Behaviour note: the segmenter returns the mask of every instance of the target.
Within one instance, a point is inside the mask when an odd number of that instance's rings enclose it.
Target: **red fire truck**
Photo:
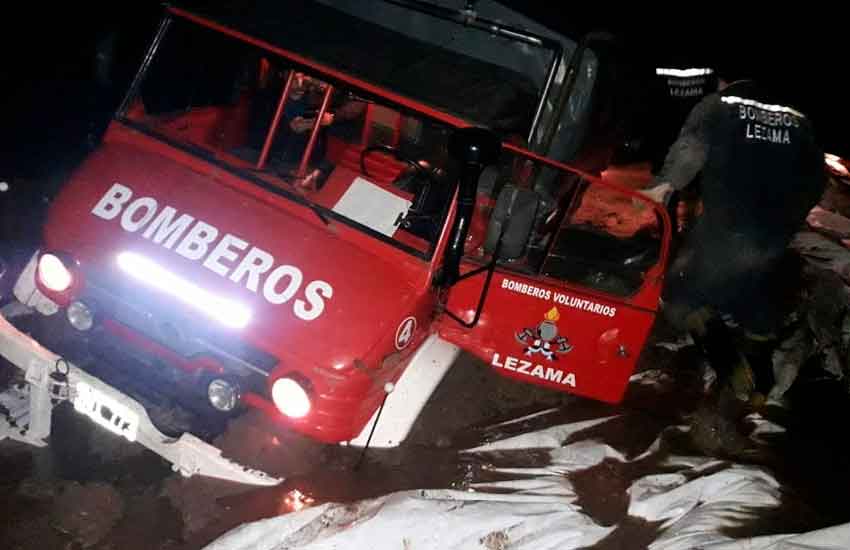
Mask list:
[[[248,408],[260,408],[286,426],[324,442],[391,446],[400,444],[461,348],[485,360],[496,375],[608,402],[620,401],[658,307],[670,235],[668,214],[640,195],[599,178],[602,60],[587,41],[576,43],[491,1],[455,11],[444,3],[395,0],[376,2],[301,1],[259,3],[251,14],[225,8],[196,10],[170,6],[126,98],[97,149],[77,169],[51,205],[40,248],[16,278],[0,322],[0,352],[27,382],[2,393],[1,436],[44,445],[53,405],[63,400],[104,428],[158,452],[185,475],[200,474],[264,485],[279,480],[230,462],[189,428],[172,433],[154,413],[163,402],[175,403],[200,421],[220,423]],[[574,168],[552,159],[597,162]]]

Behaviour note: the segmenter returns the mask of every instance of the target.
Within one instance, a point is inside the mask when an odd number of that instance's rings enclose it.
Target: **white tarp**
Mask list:
[[[841,525],[797,535],[783,535],[762,537],[726,543],[713,544],[709,546],[704,546],[705,550],[846,550],[850,545],[850,524]]]
[[[767,469],[699,456],[660,455],[664,434],[684,433],[686,426],[668,426],[644,452],[629,460],[623,453],[591,437],[582,437],[582,433],[617,418],[612,416],[559,425],[510,437],[465,452],[466,456],[478,455],[485,462],[495,463],[488,471],[501,475],[505,480],[471,483],[468,490],[425,490],[400,492],[351,505],[326,504],[300,512],[241,526],[208,546],[208,550],[356,549],[433,550],[479,548],[487,550],[566,549],[591,547],[615,531],[618,525],[602,526],[580,504],[569,476],[608,461],[623,463],[654,460],[659,471],[635,478],[628,489],[628,517],[639,518],[660,525],[655,540],[648,545],[651,550],[805,550],[850,549],[850,524],[800,535],[788,534],[736,540],[727,533],[751,525],[756,519],[780,506],[783,488]],[[549,465],[516,466],[516,458],[531,449],[549,451]],[[513,453],[510,468],[498,467],[498,456]],[[522,426],[519,420],[503,424],[514,430]]]
[[[511,497],[453,491],[409,491],[394,494],[355,505],[328,504],[301,512],[240,527],[209,546],[207,550],[278,550],[286,548],[333,549],[372,549],[376,550],[433,549],[447,550],[472,548],[503,549],[574,549],[594,545],[613,529],[599,526],[559,496],[516,499]]]

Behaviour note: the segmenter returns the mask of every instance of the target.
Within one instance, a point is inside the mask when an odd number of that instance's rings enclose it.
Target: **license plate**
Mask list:
[[[103,428],[132,442],[136,440],[138,429],[139,419],[137,414],[107,395],[84,382],[78,382],[73,402],[75,410],[88,417]]]

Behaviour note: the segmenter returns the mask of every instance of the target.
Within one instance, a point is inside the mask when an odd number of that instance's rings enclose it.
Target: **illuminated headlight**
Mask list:
[[[67,317],[70,324],[76,329],[80,331],[87,331],[91,329],[93,325],[94,317],[92,311],[83,303],[78,301],[74,301],[67,307]]]
[[[59,292],[63,292],[69,289],[73,282],[73,275],[65,266],[61,259],[53,254],[46,253],[42,255],[39,260],[38,267],[38,274],[40,282],[46,288],[52,291]]]
[[[121,252],[117,258],[117,263],[124,272],[142,283],[153,287],[167,294],[202,312],[226,326],[234,328],[243,328],[249,324],[252,314],[250,310],[242,304],[216,295],[200,287],[190,280],[179,276],[160,265],[151,259],[131,252]]]
[[[221,379],[214,379],[209,384],[207,390],[208,399],[212,407],[223,412],[229,412],[234,410],[238,404],[240,399],[240,391],[238,385],[227,380]]]
[[[285,415],[292,418],[302,418],[310,412],[311,406],[310,400],[306,390],[297,382],[290,378],[280,378],[272,385],[272,399],[277,408]]]

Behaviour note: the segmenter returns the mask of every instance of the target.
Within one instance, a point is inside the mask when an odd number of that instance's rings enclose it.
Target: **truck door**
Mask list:
[[[438,323],[439,335],[483,359],[500,375],[608,402],[619,402],[653,323],[659,302],[670,239],[670,221],[665,211],[631,190],[640,177],[617,184],[608,177],[596,178],[571,172],[567,167],[513,147],[503,152],[499,166],[487,168],[479,180],[477,201],[463,259],[460,280],[447,291],[444,311]]]

